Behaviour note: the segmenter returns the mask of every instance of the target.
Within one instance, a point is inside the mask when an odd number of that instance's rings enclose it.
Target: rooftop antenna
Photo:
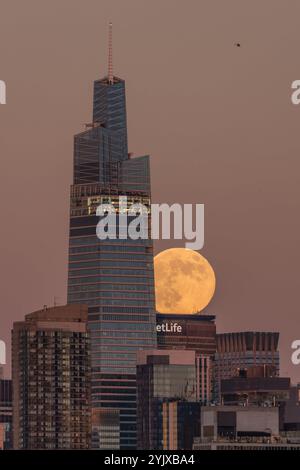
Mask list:
[[[113,84],[113,67],[112,48],[112,22],[110,22],[109,25],[109,36],[108,55],[108,80],[109,84]]]

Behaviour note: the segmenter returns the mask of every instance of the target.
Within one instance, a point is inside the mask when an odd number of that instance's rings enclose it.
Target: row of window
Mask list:
[[[143,339],[149,338],[153,338],[152,340],[152,344],[154,344],[154,339],[153,330],[152,332],[148,332],[146,331],[141,333],[137,332],[126,331],[126,335],[124,331],[101,331],[99,330],[94,332],[92,330],[91,334],[93,337],[93,334],[98,337],[100,337],[123,338],[124,340],[124,344],[127,344],[126,339],[130,340],[130,344],[131,343],[131,339],[129,338],[143,338],[142,345],[147,343]],[[92,339],[92,343],[93,345],[93,341]],[[120,343],[119,339],[118,342]]]
[[[135,337],[130,339],[124,338],[124,334],[120,334],[118,339],[110,338],[99,337],[100,335],[99,331],[91,332],[93,348],[94,344],[109,345],[113,345],[114,350],[116,346],[122,344],[129,345],[124,347],[125,351],[126,350],[131,347],[134,347],[138,349],[143,349],[146,344],[154,348],[155,342],[152,334],[148,333],[143,334],[135,333]],[[144,338],[142,341],[138,338]],[[147,335],[149,339],[145,338]],[[135,344],[137,346],[131,346]]]
[[[105,275],[112,274],[124,275],[141,276],[145,276],[149,274],[152,270],[153,269],[149,267],[147,270],[139,269],[141,270],[129,269],[122,269],[117,265],[116,264],[116,269],[110,269],[106,268],[90,269],[70,270],[69,273],[70,277],[75,276],[90,275],[95,274],[101,274]]]
[[[131,283],[131,285],[136,285],[140,284],[141,285],[146,284],[145,289],[146,291],[149,285],[153,287],[154,283],[153,277],[142,277],[139,275],[133,275],[133,271],[131,277],[123,276],[97,276],[81,277],[83,271],[76,271],[76,276],[78,277],[69,278],[68,282],[70,286],[71,285],[89,283],[93,283],[99,281],[105,282],[124,283]],[[90,275],[90,270],[89,273]]]
[[[126,355],[120,353],[116,353],[108,352],[107,353],[101,352],[96,352],[92,354],[92,360],[99,359],[97,358],[103,359],[101,358],[112,359],[122,359],[123,361],[128,359],[135,360],[136,358],[136,354],[134,353],[128,353],[127,351]]]
[[[119,291],[131,291],[129,292],[137,291],[147,293],[149,289],[147,288],[149,287],[142,284],[116,284],[102,283],[98,282],[98,283],[76,286],[69,286],[68,292],[85,292],[97,290],[102,290],[106,293],[112,291],[112,293]],[[150,293],[146,295],[151,295]],[[143,294],[138,294],[141,295]]]
[[[69,296],[69,302],[87,303],[90,305],[97,305],[101,303],[102,305],[109,306],[122,307],[126,303],[127,306],[138,306],[142,305],[150,309],[153,305],[152,300],[144,299],[131,300],[127,298],[125,302],[123,298],[110,300],[106,298],[104,299],[100,292],[94,295],[78,295],[74,294]],[[119,308],[115,308],[114,312],[119,310]],[[92,301],[92,298],[97,299]],[[101,297],[98,297],[100,293]]]
[[[83,246],[77,246],[69,248],[69,253],[70,255],[82,253],[95,252],[100,252],[104,255],[106,251],[107,256],[116,255],[115,251],[116,252],[127,255],[138,256],[143,256],[147,251],[147,247],[143,246],[133,246],[114,244],[116,245],[104,245],[99,243],[92,245],[89,244],[85,246],[81,238]],[[95,239],[94,242],[95,244]]]
[[[75,293],[69,294],[69,301],[70,301],[100,297],[104,299],[108,299],[112,298],[117,299],[136,299],[145,300],[145,299],[149,301],[154,299],[154,293],[134,292],[135,291],[129,292],[118,292],[102,290],[101,288],[95,289],[94,285],[94,289],[87,292],[82,292],[80,291]]]
[[[108,365],[115,366],[134,366],[136,362],[136,360],[135,359],[129,360],[123,359],[123,361],[118,361],[111,359],[93,359],[92,362],[92,367],[97,366],[102,366],[100,365],[106,366],[110,366]]]
[[[134,261],[141,260],[144,262],[152,262],[152,256],[144,253],[102,253],[99,248],[98,250],[93,252],[91,251],[87,253],[79,253],[75,255],[69,255],[69,261],[76,261],[81,260],[81,261],[94,259],[101,260],[116,260],[124,262],[124,260],[128,260],[128,261],[132,260]]]
[[[114,267],[118,269],[125,267],[140,267],[146,269],[149,264],[146,260],[140,261],[135,261],[125,260],[118,258],[118,260],[104,260],[96,259],[93,261],[71,262],[69,266],[70,269],[76,269],[84,267]],[[93,258],[97,258],[95,255]]]
[[[114,367],[114,372],[121,374],[135,374],[136,372],[135,367]],[[106,401],[102,399],[98,401],[98,406],[96,402],[93,406],[100,408],[112,408],[113,404],[111,401]],[[136,404],[134,403],[119,403],[119,401],[116,401],[116,408],[135,408],[136,410]],[[110,367],[96,367],[95,370],[97,372],[108,372],[111,370]],[[96,399],[97,401],[98,396],[96,395],[91,395],[94,403]],[[131,420],[135,422],[135,419]],[[115,400],[115,397],[112,399]],[[125,418],[128,419],[129,421],[129,418]]]
[[[129,322],[120,323],[114,322],[116,323],[110,322],[92,322],[94,323],[89,323],[89,329],[94,330],[100,330],[104,332],[106,330],[136,330],[153,331],[154,328],[152,324],[148,323],[127,323]]]
[[[144,250],[146,246],[152,246],[152,240],[145,240],[137,239],[139,240],[126,239],[122,244],[120,240],[111,241],[113,240],[106,241],[101,239],[101,251],[107,250],[108,251],[112,251],[116,249],[120,249],[122,247],[127,250],[131,249],[135,251],[139,251],[137,248],[139,247]],[[100,243],[100,241],[97,237],[95,232],[95,235],[91,236],[81,237],[70,237],[70,246],[79,245],[96,245]]]

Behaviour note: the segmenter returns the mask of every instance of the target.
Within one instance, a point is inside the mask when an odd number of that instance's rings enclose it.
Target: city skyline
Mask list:
[[[206,203],[208,228],[204,252],[216,270],[219,282],[215,297],[207,311],[217,315],[220,331],[245,330],[269,330],[269,325],[282,336],[281,351],[284,375],[289,374],[297,381],[298,368],[290,363],[290,342],[296,338],[298,281],[294,270],[298,266],[296,244],[298,226],[294,218],[297,197],[295,176],[298,163],[293,159],[299,149],[296,137],[297,113],[289,104],[289,78],[294,79],[297,72],[292,60],[292,53],[285,58],[289,70],[271,85],[270,80],[278,72],[273,55],[267,55],[270,72],[262,67],[262,74],[269,87],[262,96],[252,65],[263,63],[264,55],[259,52],[257,38],[252,50],[250,28],[238,9],[238,17],[245,29],[241,50],[234,49],[226,28],[220,29],[228,41],[228,60],[236,79],[231,88],[225,80],[230,76],[224,72],[226,97],[212,94],[217,84],[215,77],[218,70],[202,44],[203,62],[190,64],[195,75],[209,93],[207,100],[196,82],[188,81],[191,92],[180,88],[187,64],[185,57],[170,57],[168,65],[174,74],[174,82],[166,84],[164,80],[156,80],[156,75],[149,69],[156,64],[155,71],[163,66],[163,55],[150,56],[152,65],[141,71],[147,64],[139,53],[142,46],[135,46],[125,33],[116,11],[111,19],[118,25],[117,70],[126,77],[130,95],[130,135],[139,154],[148,148],[152,156],[152,178],[155,198],[159,201],[193,198],[193,191]],[[24,77],[24,89],[18,89],[13,75],[5,77],[11,98],[1,110],[1,123],[4,135],[0,151],[9,157],[5,163],[9,182],[14,181],[22,193],[25,205],[34,204],[40,216],[21,213],[18,221],[24,228],[23,241],[29,252],[18,247],[19,234],[9,208],[3,206],[3,212],[8,222],[3,234],[3,243],[7,248],[2,266],[7,268],[3,276],[4,324],[2,337],[9,346],[9,331],[13,320],[21,319],[24,314],[46,304],[65,303],[66,245],[66,222],[68,198],[66,189],[70,178],[71,146],[70,136],[77,131],[81,116],[88,118],[88,96],[91,92],[90,85],[96,71],[106,66],[105,47],[89,39],[102,35],[104,41],[107,21],[102,23],[94,33],[80,35],[80,41],[92,43],[93,53],[84,58],[83,71],[77,70],[70,84],[71,73],[49,75],[57,89],[53,96],[60,98],[51,105],[53,95],[46,92],[44,71],[39,70],[37,77],[41,92],[30,90],[28,78]],[[16,166],[18,155],[22,155],[18,142],[11,142],[12,115],[22,121],[22,151],[26,153],[26,166]],[[286,202],[280,202],[288,234],[276,225],[277,213],[273,207],[274,196],[280,186]],[[46,70],[62,68],[62,56],[54,56],[55,42],[48,44],[46,27],[44,40],[50,49]],[[224,114],[221,108],[226,108],[235,95],[241,101],[240,108],[235,100],[232,111],[232,126],[222,133]],[[287,123],[286,134],[278,132],[275,138],[267,107],[276,112],[275,125],[282,124],[278,114],[282,111]],[[44,96],[52,119],[45,116],[43,122],[37,122],[39,106],[36,99]],[[225,144],[227,165],[221,159],[221,148],[210,139],[214,128]],[[181,184],[175,171],[170,175],[167,166],[175,160],[179,173],[190,179],[189,185]],[[192,115],[188,126],[183,119],[171,117],[178,107],[173,104],[175,98],[179,99],[178,106],[184,115]],[[203,26],[201,35],[184,28],[189,45],[194,35],[199,39],[210,32]],[[68,53],[74,68],[75,61],[71,45],[61,42],[62,55]],[[255,107],[260,103],[265,114],[258,121],[264,132],[255,123]],[[49,124],[57,139],[46,149],[44,143],[47,138]],[[162,26],[166,13],[163,9],[161,19],[157,20],[160,44],[162,40]],[[175,128],[179,150],[166,138]],[[163,118],[155,114],[154,98],[168,122],[163,126]],[[22,108],[19,119],[15,110],[21,104],[30,118],[25,122]],[[37,128],[40,132],[32,149],[30,134]],[[227,177],[225,184],[214,172],[215,165]],[[201,121],[202,145],[198,144],[196,129]],[[4,66],[13,68],[12,58],[4,54]],[[241,65],[248,62],[249,81],[241,71]],[[275,30],[271,28],[270,35],[279,48],[280,42]],[[144,125],[138,119],[142,106],[146,108]],[[221,210],[224,193],[228,201],[227,213]],[[28,54],[29,64],[33,65],[37,49]],[[19,196],[13,190],[12,205],[17,208]],[[178,17],[170,31],[173,40],[175,30],[180,24]],[[270,50],[268,41],[261,45],[265,55]],[[219,59],[218,43],[213,39],[213,49]],[[240,126],[237,120],[247,109],[247,115]],[[141,27],[137,16],[128,24]],[[179,154],[184,152],[187,165],[181,164]],[[250,178],[246,178],[242,169],[246,163]],[[194,107],[191,95],[198,105],[203,102],[207,107]],[[254,83],[256,93],[244,89]],[[288,45],[296,33],[291,27]],[[28,114],[28,103],[32,100],[33,112]],[[174,51],[167,38],[164,47]],[[249,147],[243,148],[242,141],[246,136]],[[235,200],[236,192],[242,198],[238,206]],[[4,24],[0,36],[5,37],[7,30]],[[230,167],[235,169],[235,177],[231,180]],[[260,99],[251,104],[252,93]],[[4,183],[4,189],[8,194],[12,188]],[[259,190],[259,197],[253,194],[253,187]],[[149,53],[148,38],[143,45]],[[251,124],[251,133],[242,130]],[[263,23],[259,23],[259,34],[263,32]],[[82,21],[88,23],[92,18],[85,16]],[[235,27],[235,33],[240,36],[241,28]],[[157,243],[157,250],[164,248],[163,243]],[[257,150],[257,145],[263,145],[264,152]],[[135,65],[137,60],[142,61],[143,67]],[[241,217],[246,226],[241,227],[239,221]],[[48,176],[52,177],[52,184],[47,184]],[[13,296],[16,285],[19,296]],[[263,233],[254,228],[259,224]],[[207,16],[213,11],[207,6]],[[47,272],[42,272],[42,266],[47,266]],[[197,178],[191,178],[197,169]],[[265,220],[267,211],[270,223]],[[268,193],[262,191],[268,185]],[[34,246],[35,254],[30,256]]]

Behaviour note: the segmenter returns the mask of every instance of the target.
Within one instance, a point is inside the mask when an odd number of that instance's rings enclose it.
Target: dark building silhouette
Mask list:
[[[82,305],[67,305],[56,307],[48,308],[26,315],[24,322],[14,322],[12,333],[13,422],[13,441],[15,449],[87,449],[90,445],[90,348],[87,327],[87,307]]]
[[[132,158],[128,153],[127,136],[125,81],[112,74],[111,47],[109,57],[110,66],[108,76],[94,82],[93,113],[93,120],[84,131],[74,137],[74,180],[71,189],[68,293],[68,303],[84,303],[88,305],[92,358],[92,409],[116,410],[119,418],[120,446],[123,449],[134,449],[136,445],[136,351],[145,348],[156,347],[154,296],[153,256],[153,244],[151,239],[120,239],[121,215],[128,215],[128,224],[136,217],[122,210],[119,197],[126,197],[128,205],[135,204],[142,204],[148,208],[150,218],[150,168],[148,156]],[[102,218],[96,215],[96,209],[101,204],[112,204],[116,212],[115,226],[117,238],[101,240],[96,236],[96,226]],[[98,441],[100,448],[105,448],[108,438],[103,430]]]

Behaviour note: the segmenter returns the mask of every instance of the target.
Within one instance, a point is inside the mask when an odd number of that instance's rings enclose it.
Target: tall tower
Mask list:
[[[96,216],[96,209],[99,204],[109,203],[114,205],[116,212],[116,228],[119,229],[119,196],[126,196],[128,203],[142,203],[150,208],[150,173],[148,156],[132,158],[128,155],[125,89],[125,81],[113,75],[112,60],[112,28],[110,24],[109,31],[109,67],[107,76],[94,82],[93,119],[85,131],[75,136],[74,143],[74,183],[71,188],[68,294],[68,303],[84,303],[88,305],[88,325],[91,337],[92,363],[92,407],[101,411],[99,416],[106,416],[99,422],[109,422],[109,412],[116,428],[116,415],[119,420],[119,440],[121,449],[134,449],[136,445],[136,350],[147,349],[156,347],[153,263],[153,244],[151,239],[114,239],[98,240],[95,230],[100,217]],[[110,439],[108,427],[104,426],[98,434],[104,438],[98,445],[104,449]]]

